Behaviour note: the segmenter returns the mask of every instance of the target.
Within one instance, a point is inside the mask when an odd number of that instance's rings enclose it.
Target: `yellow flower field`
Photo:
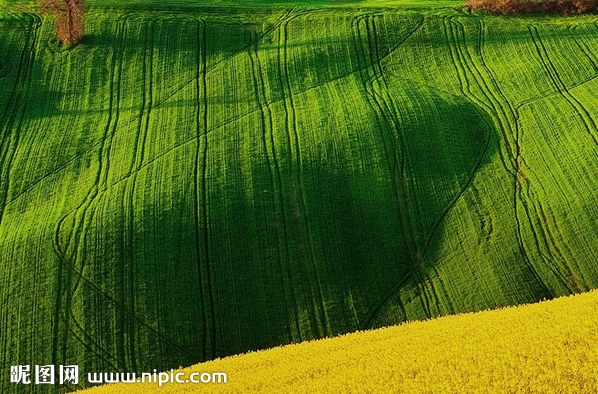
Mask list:
[[[598,291],[587,293],[534,304],[477,313],[449,316],[423,322],[412,322],[399,326],[351,334],[340,337],[275,348],[203,363],[181,370],[188,375],[193,371],[206,372],[224,372],[228,375],[227,383],[191,384],[166,384],[159,388],[157,384],[117,384],[93,388],[84,392],[91,394],[137,393],[187,393],[242,392],[289,393],[349,392],[436,393],[476,392],[485,393],[598,393]]]

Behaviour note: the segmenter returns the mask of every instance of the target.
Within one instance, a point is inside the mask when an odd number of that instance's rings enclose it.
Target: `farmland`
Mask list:
[[[0,349],[2,371],[16,364],[78,364],[83,371],[141,371],[162,370],[243,352],[437,316],[531,302],[597,288],[598,179],[598,26],[596,17],[502,17],[467,13],[458,2],[370,2],[349,4],[222,6],[188,1],[150,5],[91,2],[87,12],[86,37],[71,50],[56,44],[52,23],[25,7],[4,6],[0,11]],[[2,381],[1,392],[18,392],[19,387]]]
[[[404,325],[348,334],[344,336],[301,343],[216,360],[177,370],[180,379],[195,373],[227,372],[227,384],[213,382],[200,384],[163,383],[147,381],[138,385],[124,384],[108,385],[81,391],[81,394],[105,394],[154,393],[167,394],[190,393],[372,393],[470,393],[474,392],[509,393],[595,393],[598,386],[598,321],[594,318],[598,312],[598,291],[533,304],[496,310],[448,316],[421,322],[411,322]]]

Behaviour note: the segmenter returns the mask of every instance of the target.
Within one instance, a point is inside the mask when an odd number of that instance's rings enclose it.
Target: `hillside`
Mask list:
[[[176,393],[430,393],[562,393],[595,393],[598,385],[598,322],[594,317],[598,312],[598,292],[594,292],[506,309],[445,317],[423,322],[413,322],[400,326],[349,334],[345,336],[286,346],[213,361],[178,370],[180,381],[194,373],[227,372],[227,383],[192,384],[166,383],[160,385],[152,383],[107,385],[82,391],[81,394]]]
[[[12,7],[0,11],[0,341],[1,369],[18,364],[79,364],[84,371],[133,371],[162,370],[244,352],[442,315],[531,302],[598,288],[598,229],[598,127],[598,31],[595,17],[495,17],[463,13],[459,5],[441,8],[423,0],[411,6],[385,2],[336,6],[186,7],[175,1],[148,12],[139,6],[90,6],[87,17],[87,36],[70,51],[55,44],[52,22]],[[2,381],[1,392],[18,392],[19,386]]]

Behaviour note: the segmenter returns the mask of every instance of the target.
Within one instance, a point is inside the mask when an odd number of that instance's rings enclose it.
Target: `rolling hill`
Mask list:
[[[598,128],[598,29],[595,17],[500,17],[467,13],[458,2],[366,2],[322,4],[293,3],[253,6],[194,3],[187,1],[145,6],[89,3],[84,41],[70,50],[56,45],[51,21],[23,8],[5,7],[0,12],[0,341],[1,369],[18,364],[78,364],[83,371],[127,371],[162,370],[244,352],[437,316],[531,302],[598,288],[598,193]],[[18,392],[19,386],[3,381],[0,392]]]

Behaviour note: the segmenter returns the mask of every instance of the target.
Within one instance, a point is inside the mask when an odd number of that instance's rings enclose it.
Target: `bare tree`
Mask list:
[[[74,44],[80,39],[84,32],[84,0],[36,0],[40,7],[41,14],[50,14],[55,16],[55,28],[57,39],[63,44]]]

